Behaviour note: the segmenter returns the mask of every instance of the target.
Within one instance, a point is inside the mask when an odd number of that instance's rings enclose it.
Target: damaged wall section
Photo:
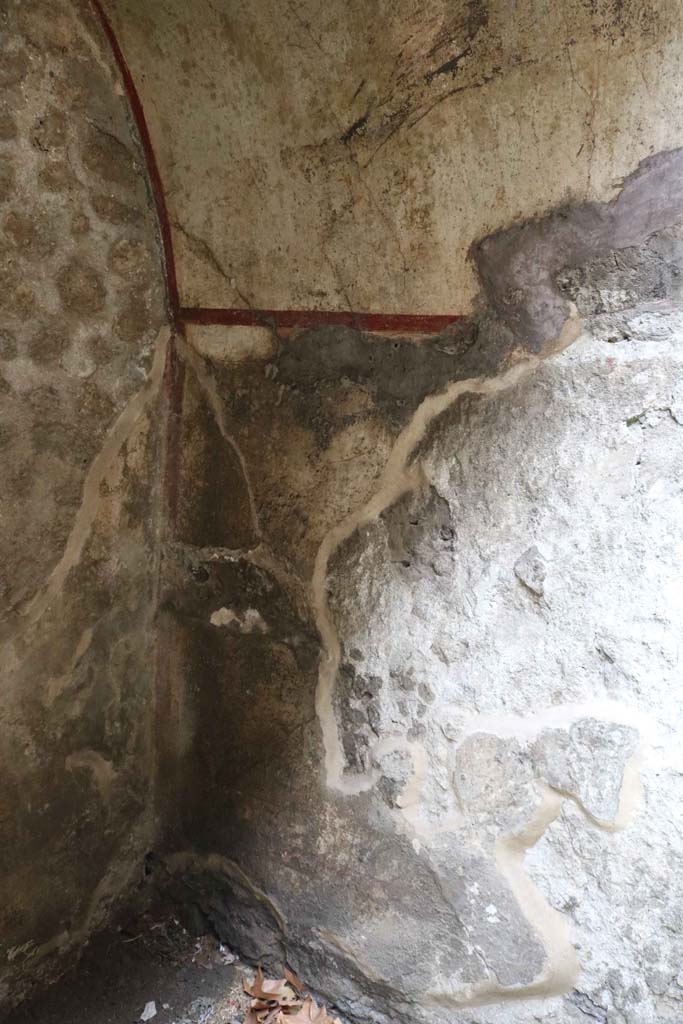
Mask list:
[[[681,412],[680,201],[674,183],[665,218],[646,215],[620,250],[606,252],[602,233],[585,231],[586,207],[568,208],[477,247],[484,289],[480,315],[434,338],[376,337],[345,328],[312,329],[285,336],[270,328],[199,327],[188,330],[187,436],[207,432],[233,468],[217,505],[234,510],[208,546],[186,541],[202,531],[186,525],[169,558],[163,607],[180,638],[177,672],[185,681],[183,777],[191,786],[166,865],[224,938],[274,966],[285,958],[358,1021],[460,1019],[481,1024],[539,1021],[580,1021],[585,1003],[628,1024],[661,1021],[681,1007],[676,926],[682,896],[664,879],[683,853],[675,798],[680,774],[675,736],[683,717],[674,686],[681,631]],[[532,266],[527,239],[543,237],[554,309],[544,334],[533,281],[515,293],[519,317],[506,308],[510,290],[497,268]],[[667,174],[677,181],[679,152],[637,168],[621,195],[640,182],[639,209],[657,204]],[[618,200],[592,218],[629,217],[627,202]],[[644,913],[632,918],[635,893]]]

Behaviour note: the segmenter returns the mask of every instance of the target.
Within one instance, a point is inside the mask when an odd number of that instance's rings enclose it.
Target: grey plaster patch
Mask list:
[[[539,351],[549,338],[557,338],[571,311],[567,297],[580,298],[580,306],[631,305],[636,301],[662,297],[671,287],[676,295],[680,290],[680,278],[673,250],[677,249],[677,236],[665,232],[683,219],[683,150],[678,149],[650,156],[621,183],[617,196],[607,203],[587,202],[557,210],[540,219],[505,229],[476,244],[472,250],[489,303],[521,343]],[[581,280],[590,280],[591,299],[578,291]],[[642,255],[633,248],[645,244],[646,253]],[[664,232],[659,241],[651,240],[656,232]]]
[[[548,785],[574,796],[588,814],[604,823],[615,823],[619,813],[619,803],[625,767],[637,748],[638,734],[634,728],[588,718],[573,722],[568,730],[545,730],[534,743],[534,751]]]
[[[483,830],[492,832],[494,836],[503,833],[514,833],[523,829],[532,818],[540,802],[540,795],[535,785],[534,765],[528,749],[519,740],[502,738],[493,734],[473,733],[458,745],[454,760],[454,783],[458,800],[465,814]]]
[[[582,315],[590,317],[632,309],[639,304],[663,300],[680,301],[683,296],[683,281],[681,277],[681,266],[683,262],[683,241],[680,228],[670,227],[665,230],[653,233],[639,246],[631,246],[598,255],[580,266],[569,266],[558,275],[557,283],[566,296],[574,302]]]

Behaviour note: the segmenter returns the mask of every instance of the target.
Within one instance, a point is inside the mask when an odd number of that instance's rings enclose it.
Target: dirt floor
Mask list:
[[[242,985],[243,979],[252,980],[254,972],[211,936],[194,937],[171,912],[149,912],[137,918],[132,924],[103,933],[90,942],[77,965],[48,990],[0,1019],[5,1024],[131,1024],[146,1020],[153,1024],[242,1024],[248,1004]]]

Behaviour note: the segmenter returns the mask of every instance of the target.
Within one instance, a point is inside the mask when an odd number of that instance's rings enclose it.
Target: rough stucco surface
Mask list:
[[[380,338],[341,328],[300,331],[285,337],[267,329],[191,328],[183,350],[189,369],[184,428],[188,437],[213,437],[227,475],[211,474],[222,519],[207,521],[202,492],[190,491],[165,585],[164,611],[176,638],[182,714],[169,718],[180,757],[170,797],[177,809],[177,788],[189,786],[168,845],[177,852],[168,862],[225,940],[275,966],[286,959],[358,1021],[412,1020],[485,1022],[594,1019],[633,1024],[678,1019],[681,999],[676,925],[682,903],[676,880],[665,881],[682,852],[676,794],[680,773],[681,706],[674,694],[681,645],[680,213],[675,185],[679,153],[658,155],[625,183],[617,201],[591,208],[592,227],[629,220],[627,201],[638,196],[632,230],[607,252],[603,229],[586,230],[587,206],[552,214],[484,241],[480,266],[490,309],[436,338]],[[500,319],[497,268],[515,267],[519,318]],[[585,334],[567,349],[578,322],[549,315],[545,337],[535,302],[542,284],[556,309],[588,318]],[[192,480],[195,444],[181,452],[181,479]],[[675,226],[662,229],[661,199]],[[663,190],[660,172],[672,174],[673,189]],[[544,247],[534,289],[534,253]]]
[[[170,204],[182,302],[187,305],[298,309],[312,308],[413,313],[469,313],[478,294],[478,281],[466,254],[473,241],[561,204],[611,198],[619,181],[649,155],[682,145],[681,4],[654,0],[427,0],[382,0],[376,3],[342,0],[257,0],[150,0],[142,7],[133,0],[106,0],[144,101]]]
[[[101,918],[107,905],[136,878],[149,831],[154,583],[157,519],[154,507],[159,452],[157,392],[163,364],[164,285],[156,231],[138,147],[112,61],[87,4],[9,0],[0,10],[0,471],[3,484],[0,502],[0,831],[0,997],[12,1000],[54,966],[51,955],[78,945]]]
[[[165,723],[170,746],[168,865],[224,939],[276,969],[285,958],[357,1022],[462,1020],[474,1024],[595,1019],[630,1024],[676,1021],[682,1012],[677,923],[682,902],[670,869],[681,857],[681,825],[677,811],[681,710],[675,691],[680,639],[680,222],[680,151],[672,148],[625,167],[626,178],[597,198],[591,186],[535,218],[469,241],[480,289],[473,316],[434,337],[381,337],[352,329],[188,328],[182,351],[188,370],[180,467],[180,517],[164,580],[163,617],[174,644],[174,704]],[[196,465],[211,465],[214,504],[192,484]],[[214,251],[194,239],[194,251],[220,267]],[[637,48],[649,29],[631,26],[629,40]],[[581,316],[588,329],[572,348]]]

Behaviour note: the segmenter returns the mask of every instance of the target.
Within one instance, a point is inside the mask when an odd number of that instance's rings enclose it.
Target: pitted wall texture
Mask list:
[[[680,315],[641,323],[637,335],[617,342],[586,336],[532,378],[495,396],[463,397],[424,440],[419,455],[425,483],[356,534],[336,553],[330,584],[330,602],[344,657],[335,690],[337,720],[348,773],[360,772],[449,877],[462,878],[462,850],[488,851],[503,891],[496,891],[487,872],[467,871],[466,897],[461,919],[490,982],[514,988],[565,970],[575,944],[581,972],[572,984],[614,1020],[655,1022],[681,1010],[676,964],[680,957],[675,921],[683,905],[675,865],[681,859],[679,805],[681,707],[675,693],[681,634],[681,514]],[[558,948],[549,907],[543,908],[516,876],[515,853],[532,844],[530,877],[570,927]],[[463,991],[463,977],[448,967],[448,954],[434,967],[433,994]],[[529,933],[510,912],[501,878],[514,888]],[[642,743],[646,750],[638,784],[629,766]],[[501,1020],[528,1019],[509,1008]],[[538,961],[539,935],[550,931]]]
[[[198,544],[207,511],[203,493],[190,491],[165,580],[164,614],[178,638],[176,671],[188,684],[176,742],[182,754],[176,784],[191,788],[172,839],[171,863],[222,937],[275,967],[286,958],[356,1021],[495,1022],[602,1020],[633,1024],[677,1020],[682,995],[676,927],[682,904],[675,868],[682,854],[678,799],[682,710],[675,691],[681,632],[681,358],[679,152],[660,154],[635,169],[614,202],[567,207],[481,244],[482,314],[433,338],[380,337],[342,328],[299,331],[285,338],[268,329],[192,328],[182,349],[188,368],[186,436],[209,436],[224,452],[224,475],[213,474],[217,507],[233,515],[207,521],[213,543]],[[603,224],[627,223],[636,196],[631,228],[607,253]],[[513,267],[517,318],[504,306]],[[553,299],[546,329],[536,301],[545,295]],[[191,473],[196,448],[181,453],[181,476]],[[533,264],[540,238],[545,261]]]

